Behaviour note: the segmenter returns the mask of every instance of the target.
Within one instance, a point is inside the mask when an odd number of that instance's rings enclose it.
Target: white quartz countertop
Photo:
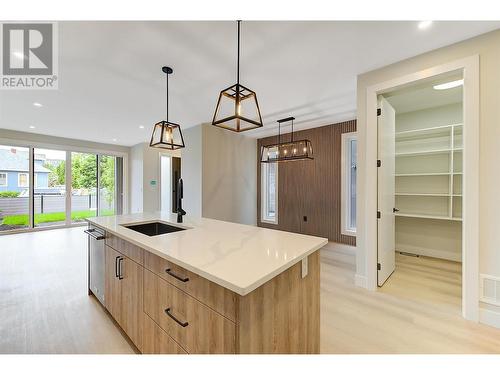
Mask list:
[[[240,295],[246,295],[298,262],[327,244],[328,239],[322,238],[210,219],[185,216],[183,224],[176,224],[176,215],[159,212],[89,218],[87,221],[140,247],[191,271]],[[162,221],[168,224],[190,229],[151,237],[127,228],[122,224],[141,223],[157,220]]]

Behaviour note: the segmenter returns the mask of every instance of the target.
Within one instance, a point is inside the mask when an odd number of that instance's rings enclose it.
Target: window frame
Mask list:
[[[349,192],[351,187],[351,175],[350,170],[352,166],[351,153],[351,144],[352,140],[358,141],[357,136],[357,132],[350,132],[341,134],[341,234],[351,236],[356,236],[357,231],[357,227],[350,227],[349,223],[351,222],[352,208],[350,202],[350,196]],[[357,169],[357,159],[355,163]],[[357,202],[357,196],[356,198],[356,204]]]
[[[260,220],[262,223],[278,225],[278,169],[278,163],[261,163],[261,207]],[[274,164],[276,169],[275,174],[275,190],[274,195],[275,199],[275,214],[273,218],[268,215],[268,198],[269,194],[268,177],[268,170],[271,164]]]
[[[8,172],[0,172],[0,175],[5,175],[5,184],[0,184],[0,187],[8,187]]]
[[[29,172],[18,172],[18,182],[17,187],[22,188],[29,188]],[[26,185],[21,185],[21,176],[24,175],[26,176]]]

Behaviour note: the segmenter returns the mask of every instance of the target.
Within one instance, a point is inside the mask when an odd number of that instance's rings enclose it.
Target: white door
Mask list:
[[[379,105],[380,113],[378,116],[378,147],[377,152],[380,165],[377,169],[378,173],[378,211],[380,214],[377,220],[378,240],[377,248],[378,268],[378,286],[382,286],[395,269],[395,214],[393,210],[395,207],[395,111],[385,98],[379,96]]]
[[[160,164],[160,179],[161,177],[160,183],[161,197],[160,195],[161,209],[162,212],[171,213],[172,189],[171,183],[172,179],[171,160],[171,156],[161,155]]]

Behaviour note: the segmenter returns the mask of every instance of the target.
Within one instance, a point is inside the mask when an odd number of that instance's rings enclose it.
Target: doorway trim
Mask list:
[[[463,173],[462,246],[462,314],[465,319],[478,322],[479,316],[479,55],[474,55],[412,73],[367,87],[366,92],[365,164],[366,168],[364,172],[366,186],[376,186],[377,178],[376,162],[377,158],[377,99],[378,95],[407,86],[421,80],[426,80],[439,75],[454,72],[462,72],[464,81],[463,92],[463,133],[464,140],[463,163]],[[377,291],[377,220],[375,214],[377,210],[377,189],[368,188],[361,201],[366,213],[362,219],[365,230],[357,234],[364,237],[366,268],[366,289]]]

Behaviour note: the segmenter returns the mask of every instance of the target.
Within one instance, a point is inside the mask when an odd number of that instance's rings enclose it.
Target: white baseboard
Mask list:
[[[500,312],[498,312],[483,308],[479,308],[479,322],[483,324],[491,326],[496,328],[500,328]]]
[[[458,262],[462,262],[462,256],[461,252],[459,253],[455,253],[434,249],[424,248],[415,246],[407,245],[402,245],[396,244],[396,252],[407,252],[413,254],[442,259]]]
[[[356,274],[355,275],[355,285],[362,288],[367,288],[367,277],[362,275]]]

